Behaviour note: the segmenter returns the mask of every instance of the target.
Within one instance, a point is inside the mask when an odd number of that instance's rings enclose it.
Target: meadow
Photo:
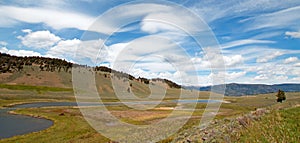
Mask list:
[[[230,136],[230,140],[241,142],[249,142],[249,140],[266,142],[275,141],[284,141],[288,142],[299,141],[297,134],[299,133],[298,124],[298,118],[300,98],[299,93],[287,93],[287,101],[283,103],[277,103],[274,94],[266,94],[253,96],[233,97],[225,97],[225,100],[232,103],[223,103],[216,117],[215,121],[226,120],[238,117],[260,108],[267,108],[272,112],[264,116],[260,120],[255,121],[245,128],[237,128],[236,134]],[[40,108],[19,109],[13,112],[20,114],[37,116],[46,118],[54,121],[54,125],[47,129],[37,132],[16,136],[9,138],[0,140],[0,142],[13,142],[30,142],[38,140],[42,142],[110,142],[107,138],[98,133],[86,122],[78,108],[74,107],[44,107]],[[56,102],[69,101],[74,101],[72,93],[69,89],[61,91],[54,88],[54,92],[51,88],[35,87],[35,88],[43,91],[42,93],[37,91],[29,90],[23,86],[11,87],[13,86],[2,86],[1,93],[10,94],[16,96],[0,96],[1,100],[1,106],[4,107],[14,104],[32,102],[47,102],[52,101]],[[124,106],[110,106],[112,107],[107,107],[111,112],[114,115],[124,122],[140,125],[145,124],[150,124],[164,118],[169,115],[170,110],[160,110],[154,109],[141,112]],[[160,142],[182,142],[190,139],[182,137],[181,135],[187,133],[192,135],[193,129],[197,129],[198,124],[205,107],[207,103],[198,103],[195,111],[192,117],[177,133]],[[189,137],[201,142],[202,134],[200,134]],[[173,107],[173,104],[168,105],[159,105],[159,107]],[[216,138],[220,141],[224,141],[224,138],[219,138],[216,134]],[[263,131],[260,133],[257,131]]]

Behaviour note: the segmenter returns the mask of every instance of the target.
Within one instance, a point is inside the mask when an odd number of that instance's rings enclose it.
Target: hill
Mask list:
[[[129,74],[114,70],[107,67],[102,66],[90,67],[82,65],[71,63],[61,59],[48,58],[42,57],[22,57],[7,55],[9,54],[0,53],[0,85],[4,85],[1,87],[8,87],[5,85],[16,86],[21,86],[25,85],[32,86],[59,87],[57,88],[72,88],[72,67],[86,68],[90,72],[94,72],[98,91],[107,98],[112,99],[114,98],[114,90],[112,86],[111,79],[111,75],[123,81],[128,80],[130,84],[130,91],[135,93],[139,96],[146,96],[150,94],[150,90],[147,84],[153,83],[157,83],[163,86],[167,87],[170,92],[170,96],[179,93],[177,90],[181,88],[181,86],[167,79],[163,79],[157,78],[153,79],[149,79],[141,77],[135,77]]]

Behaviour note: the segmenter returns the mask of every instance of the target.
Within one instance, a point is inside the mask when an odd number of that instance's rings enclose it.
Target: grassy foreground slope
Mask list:
[[[299,137],[300,129],[300,107],[294,107],[296,108],[291,108],[280,110],[276,110],[262,118],[260,121],[255,122],[247,127],[248,128],[242,131],[241,130],[241,135],[238,141],[241,142],[250,142],[248,141],[255,142],[288,142],[292,143],[293,142],[295,143],[300,141],[300,135]]]

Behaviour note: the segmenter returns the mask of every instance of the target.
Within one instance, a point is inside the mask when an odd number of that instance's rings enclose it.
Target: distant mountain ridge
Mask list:
[[[231,84],[226,84],[210,86],[203,87],[195,86],[186,86],[183,88],[190,89],[204,91],[210,91],[212,87],[218,89],[219,87],[219,90],[221,86],[225,86],[225,95],[228,96],[234,96],[253,95],[260,94],[273,93],[278,91],[279,89],[284,91],[287,92],[300,92],[300,84],[276,84],[272,85],[260,84],[247,84],[229,83]],[[219,92],[220,94],[220,90],[215,92]]]

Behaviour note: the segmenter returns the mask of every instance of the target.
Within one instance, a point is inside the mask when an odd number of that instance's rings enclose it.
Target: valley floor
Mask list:
[[[251,142],[300,142],[298,134],[300,133],[299,129],[300,93],[286,93],[288,99],[283,103],[277,103],[276,98],[274,94],[268,94],[252,96],[234,97],[223,98],[231,103],[223,103],[213,123],[205,130],[200,130],[197,126],[207,103],[199,103],[196,108],[197,110],[193,113],[193,117],[175,134],[160,142]],[[45,130],[0,140],[0,143],[31,142],[37,141],[42,142],[58,142],[62,143],[79,142],[110,142],[107,138],[98,133],[86,122],[78,108],[65,106],[67,107],[49,107],[21,109],[14,111],[19,114],[31,115],[43,117],[54,121],[54,125]],[[47,89],[42,88],[38,91],[22,89],[13,89],[1,88],[0,97],[0,105],[3,109],[4,107],[13,104],[33,102],[50,102],[75,101],[72,91],[68,89]],[[125,122],[138,125],[146,124],[150,124],[164,118],[170,114],[171,110],[149,110],[141,112],[124,106],[113,106],[108,108],[116,117]],[[161,109],[170,109],[176,105],[171,104],[169,105],[159,105]],[[261,114],[256,119],[256,116],[250,117],[255,114]],[[30,87],[22,87],[25,88],[32,88]]]

